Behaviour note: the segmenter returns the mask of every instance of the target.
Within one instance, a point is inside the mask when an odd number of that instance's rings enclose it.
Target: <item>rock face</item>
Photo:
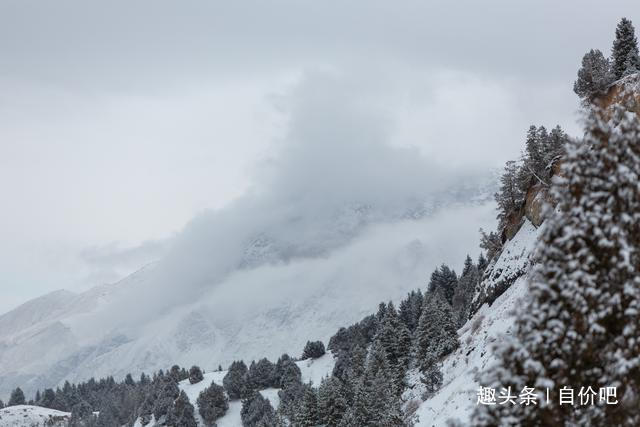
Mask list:
[[[539,227],[545,219],[545,206],[554,203],[549,193],[549,189],[539,183],[530,187],[526,195],[524,210],[524,215],[534,226]]]
[[[631,96],[633,96],[635,100],[635,105],[632,109],[640,116],[640,73],[635,73],[622,78],[611,85],[607,93],[594,99],[593,104],[598,105],[603,108],[605,114],[609,114],[614,105],[624,103]]]

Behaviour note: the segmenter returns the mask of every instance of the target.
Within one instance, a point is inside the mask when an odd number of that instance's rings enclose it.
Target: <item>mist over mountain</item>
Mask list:
[[[364,103],[365,95],[333,73],[310,73],[281,101],[289,110],[286,132],[278,143],[279,150],[262,163],[251,191],[220,210],[201,213],[168,243],[167,253],[151,265],[114,285],[63,298],[60,307],[26,323],[16,310],[1,317],[0,384],[3,394],[19,383],[31,389],[54,385],[65,379],[79,380],[96,375],[116,375],[158,369],[179,361],[213,367],[239,357],[246,358],[300,351],[309,336],[326,340],[338,327],[360,319],[382,300],[398,298],[411,289],[421,285],[430,270],[444,261],[459,266],[470,247],[474,248],[478,229],[494,225],[492,196],[496,178],[491,174],[468,176],[422,156],[416,149],[394,146],[391,137],[393,122],[381,107]],[[30,349],[46,341],[50,348],[45,357],[30,355]],[[58,294],[43,297],[42,305],[48,306]]]

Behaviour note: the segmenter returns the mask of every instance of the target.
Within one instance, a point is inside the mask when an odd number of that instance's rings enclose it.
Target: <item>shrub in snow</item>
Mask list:
[[[322,341],[307,341],[307,342],[304,348],[302,356],[302,360],[311,358],[313,359],[321,357],[325,354],[325,347]]]
[[[201,368],[197,366],[192,366],[189,371],[189,380],[190,384],[195,384],[203,380],[204,377]]]

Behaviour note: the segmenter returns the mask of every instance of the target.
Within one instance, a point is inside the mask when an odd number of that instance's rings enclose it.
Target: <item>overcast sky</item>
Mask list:
[[[114,280],[163,254],[167,241],[202,210],[222,208],[254,186],[264,165],[277,156],[296,107],[291,96],[303,82],[306,91],[323,90],[327,79],[308,76],[331,75],[331,87],[356,104],[370,105],[383,112],[389,144],[416,149],[438,167],[460,173],[498,167],[519,153],[528,124],[560,125],[578,135],[578,101],[571,89],[583,53],[593,47],[609,53],[616,23],[622,15],[640,23],[640,4],[636,1],[337,1],[111,1],[107,2],[0,0],[0,313],[30,298],[57,288],[77,289]],[[345,125],[337,113],[328,127]]]

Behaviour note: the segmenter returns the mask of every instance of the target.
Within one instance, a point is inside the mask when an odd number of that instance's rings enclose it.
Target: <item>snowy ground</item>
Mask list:
[[[469,418],[476,405],[476,395],[479,385],[476,380],[476,374],[495,360],[493,347],[505,333],[509,333],[514,323],[514,310],[527,293],[527,276],[522,274],[491,306],[484,304],[474,316],[459,330],[460,347],[457,351],[445,358],[442,368],[443,376],[443,385],[436,395],[420,404],[416,413],[419,418],[418,426],[446,426],[449,419],[457,419],[464,425],[468,425]],[[535,245],[539,232],[527,221],[515,237],[507,244],[496,264],[502,274],[497,274],[496,279],[500,279],[504,273],[512,274],[519,269],[528,267],[529,256]],[[423,390],[417,371],[409,374],[409,382],[412,387],[404,395],[405,399],[421,402]]]
[[[38,427],[42,426],[53,427],[60,427],[65,426],[67,421],[70,416],[70,413],[35,406],[25,405],[18,405],[0,409],[0,426],[5,427]]]

